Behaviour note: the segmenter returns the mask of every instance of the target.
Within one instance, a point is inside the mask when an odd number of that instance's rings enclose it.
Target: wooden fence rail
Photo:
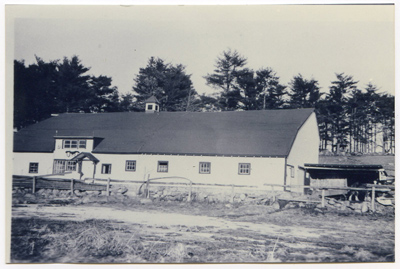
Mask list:
[[[110,181],[108,181],[107,185],[103,184],[93,183],[86,183],[80,180],[74,179],[53,178],[33,177],[26,177],[24,178],[20,176],[13,177],[13,185],[12,183],[13,188],[32,188],[32,193],[35,193],[37,189],[47,189],[70,190],[73,192],[74,190],[97,191],[105,191],[107,195],[109,195],[110,189]]]
[[[295,188],[303,188],[321,190],[321,206],[325,208],[325,191],[330,189],[334,190],[338,190],[361,191],[370,191],[371,193],[371,209],[374,213],[375,211],[375,202],[376,192],[390,192],[391,190],[395,190],[395,186],[393,185],[386,185],[368,184],[367,183],[366,188],[352,187],[326,187],[318,186],[318,187],[307,185],[291,185],[269,184],[264,184],[264,186],[271,186],[272,188],[276,187]],[[288,200],[295,201],[295,199],[285,199]]]

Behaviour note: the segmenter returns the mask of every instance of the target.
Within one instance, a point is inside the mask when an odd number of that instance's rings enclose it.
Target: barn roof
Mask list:
[[[298,109],[294,110],[233,111],[229,112],[179,112],[141,113],[124,112],[91,114],[61,114],[25,128],[14,134],[14,152],[53,152],[55,144],[54,137],[94,137],[95,143],[92,153],[129,154],[174,154],[207,155],[250,156],[287,156],[298,130],[309,116],[313,113],[313,109]]]

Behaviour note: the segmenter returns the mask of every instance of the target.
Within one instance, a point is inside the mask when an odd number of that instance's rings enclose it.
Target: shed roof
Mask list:
[[[354,164],[311,164],[307,163],[303,165],[306,170],[317,169],[336,170],[376,170],[383,169],[383,165],[374,165]]]
[[[231,112],[178,112],[144,113],[121,112],[115,113],[83,114],[61,114],[25,128],[14,134],[14,152],[52,152],[54,148],[54,137],[77,137],[92,136],[96,141],[92,153],[127,154],[174,154],[207,155],[250,156],[271,156],[280,157],[287,156],[298,130],[309,116],[313,113],[313,109],[298,109],[294,110],[235,111]]]

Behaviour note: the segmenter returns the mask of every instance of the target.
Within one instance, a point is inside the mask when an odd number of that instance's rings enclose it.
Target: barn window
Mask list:
[[[74,161],[66,161],[65,164],[65,170],[68,171],[76,171],[76,162]]]
[[[238,170],[239,175],[250,175],[250,163],[239,163],[239,172]]]
[[[86,140],[68,139],[70,140],[63,140],[63,148],[86,148]]]
[[[209,162],[200,162],[199,167],[199,173],[202,174],[210,174],[211,170],[211,163]]]
[[[59,174],[70,171],[76,171],[76,163],[75,161],[65,160],[54,160],[53,169],[53,173],[55,174]]]
[[[124,170],[129,171],[136,171],[136,161],[131,160],[127,160],[126,163],[126,169]]]
[[[158,167],[157,172],[168,172],[168,161],[158,161]]]
[[[35,162],[36,163],[31,162],[30,164],[29,162],[29,173],[38,173],[38,167],[39,163]]]
[[[101,173],[104,174],[111,174],[111,164],[102,164],[102,166]]]
[[[79,145],[78,146],[79,148],[83,148],[86,149],[86,140],[79,140]]]

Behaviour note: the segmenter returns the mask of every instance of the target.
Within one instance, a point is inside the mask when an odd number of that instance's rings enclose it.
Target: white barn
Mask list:
[[[87,114],[71,113],[61,114],[25,128],[14,134],[13,175],[21,175],[38,176],[48,174],[68,172],[64,177],[79,179],[91,178],[102,179],[108,178],[131,181],[140,181],[150,174],[150,178],[174,176],[187,178],[196,183],[252,185],[259,186],[266,184],[304,184],[304,163],[318,163],[319,147],[319,135],[316,117],[313,109],[282,110],[218,112],[170,112],[136,113],[125,112],[115,113]],[[159,109],[154,105],[146,105],[146,109]]]

